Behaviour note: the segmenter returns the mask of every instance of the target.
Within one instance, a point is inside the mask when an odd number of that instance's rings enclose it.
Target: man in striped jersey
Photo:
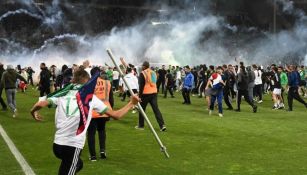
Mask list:
[[[128,104],[119,110],[115,111],[109,108],[91,92],[91,94],[86,94],[87,100],[92,97],[91,101],[89,103],[89,108],[87,111],[85,106],[80,107],[79,98],[80,89],[82,88],[83,84],[87,83],[89,79],[88,73],[84,69],[79,69],[74,74],[72,83],[65,88],[59,91],[45,99],[41,100],[35,104],[31,110],[31,113],[34,119],[39,121],[43,118],[37,113],[41,108],[54,106],[56,109],[55,118],[56,130],[53,148],[54,153],[57,158],[61,159],[61,163],[58,175],[73,175],[82,169],[83,163],[80,158],[80,154],[84,146],[86,138],[86,132],[92,117],[92,111],[94,110],[101,114],[106,114],[115,119],[121,119],[139,100],[137,96],[133,96]],[[89,82],[93,84],[95,87],[98,76],[94,76]],[[88,114],[84,119],[84,113]]]

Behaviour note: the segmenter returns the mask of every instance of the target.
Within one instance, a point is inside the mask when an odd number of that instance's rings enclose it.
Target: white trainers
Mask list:
[[[209,114],[211,117],[212,114],[212,110],[209,110]]]
[[[261,100],[257,102],[259,103],[257,104],[260,104],[264,102]]]
[[[166,126],[163,126],[160,130],[161,132],[165,132],[166,130]]]
[[[223,114],[221,113],[219,113],[219,117],[223,117]]]
[[[17,117],[17,109],[14,109],[13,114],[13,118]]]
[[[144,130],[144,127],[135,126],[135,129],[140,130]]]

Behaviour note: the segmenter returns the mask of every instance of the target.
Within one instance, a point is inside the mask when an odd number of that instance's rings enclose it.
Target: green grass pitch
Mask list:
[[[165,99],[160,95],[158,100],[160,109],[167,125],[167,132],[163,133],[159,132],[158,127],[150,107],[146,111],[162,141],[166,146],[171,157],[167,160],[161,152],[148,127],[143,131],[134,129],[138,119],[137,114],[130,113],[120,121],[112,121],[107,124],[107,159],[94,162],[88,160],[88,149],[86,144],[82,154],[82,158],[84,162],[84,169],[78,174],[91,175],[99,174],[132,175],[173,175],[178,174],[189,175],[230,175],[234,174],[251,175],[298,175],[307,174],[307,110],[300,104],[294,102],[294,112],[287,112],[283,110],[276,111],[271,109],[272,103],[270,98],[267,94],[263,104],[259,105],[257,114],[251,113],[251,108],[242,102],[242,113],[237,113],[230,111],[225,111],[224,118],[218,118],[216,110],[213,116],[209,116],[204,105],[204,100],[192,96],[192,106],[181,105],[182,99],[181,94],[177,93],[174,99]],[[54,132],[54,109],[45,109],[40,112],[44,117],[45,122],[37,122],[33,120],[29,113],[31,106],[38,100],[38,92],[30,89],[25,93],[17,92],[17,105],[19,112],[18,118],[12,118],[11,112],[0,112],[0,122],[17,147],[33,169],[37,175],[52,175],[57,174],[60,161],[53,155],[52,147]],[[15,175],[23,173],[17,162],[0,136],[0,175]],[[115,107],[119,108],[125,104],[116,97]]]

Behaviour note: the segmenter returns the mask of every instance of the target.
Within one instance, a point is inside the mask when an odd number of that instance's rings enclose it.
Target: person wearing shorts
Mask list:
[[[283,100],[281,96],[282,92],[282,88],[281,83],[280,74],[277,67],[272,67],[272,71],[273,73],[271,79],[271,83],[273,87],[272,97],[274,102],[273,109],[283,109],[284,107],[284,105]]]

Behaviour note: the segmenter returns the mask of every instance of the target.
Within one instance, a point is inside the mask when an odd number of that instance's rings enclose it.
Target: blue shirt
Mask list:
[[[184,88],[188,89],[192,89],[192,88],[194,81],[194,77],[192,73],[191,72],[187,74],[184,80],[183,87]]]

